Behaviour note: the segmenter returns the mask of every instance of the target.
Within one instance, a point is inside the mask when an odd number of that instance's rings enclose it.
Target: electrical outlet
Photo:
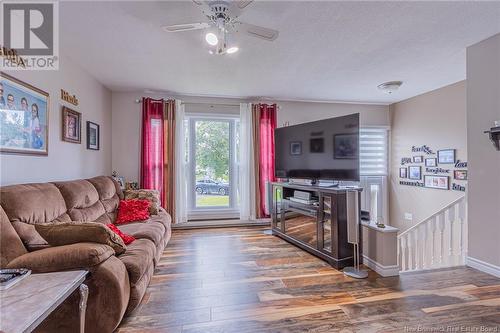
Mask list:
[[[413,215],[410,213],[405,213],[404,216],[405,220],[412,221],[413,219]]]

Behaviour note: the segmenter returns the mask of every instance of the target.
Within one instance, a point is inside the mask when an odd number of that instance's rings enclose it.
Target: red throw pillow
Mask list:
[[[107,227],[112,231],[118,235],[123,241],[126,246],[136,240],[135,239],[133,236],[124,233],[113,224],[108,224]]]
[[[147,200],[131,199],[129,200],[121,200],[119,204],[118,210],[117,217],[115,224],[123,224],[125,223],[146,220],[149,218],[149,208],[150,202]]]

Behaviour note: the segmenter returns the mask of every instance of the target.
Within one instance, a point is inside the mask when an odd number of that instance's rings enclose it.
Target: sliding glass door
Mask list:
[[[189,173],[190,186],[188,190],[189,219],[202,219],[233,218],[238,216],[238,166],[237,162],[238,140],[238,118],[206,116],[198,116],[188,117],[188,140],[187,144],[189,160]]]

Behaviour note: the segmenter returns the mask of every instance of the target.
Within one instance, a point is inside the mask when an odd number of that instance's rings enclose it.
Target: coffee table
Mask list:
[[[70,295],[78,288],[80,295],[79,309],[80,323],[80,332],[84,332],[86,306],[88,295],[88,287],[83,283],[88,272],[83,270],[71,271],[48,273],[32,274],[7,290],[0,291],[0,331],[6,333],[29,332],[33,330]]]

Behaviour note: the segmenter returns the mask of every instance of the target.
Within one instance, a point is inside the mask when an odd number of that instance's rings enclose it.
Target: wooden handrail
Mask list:
[[[397,238],[400,238],[429,220],[440,214],[458,203],[462,200],[466,198],[466,195],[464,195],[455,200],[446,206],[430,216],[411,227],[398,235]]]

